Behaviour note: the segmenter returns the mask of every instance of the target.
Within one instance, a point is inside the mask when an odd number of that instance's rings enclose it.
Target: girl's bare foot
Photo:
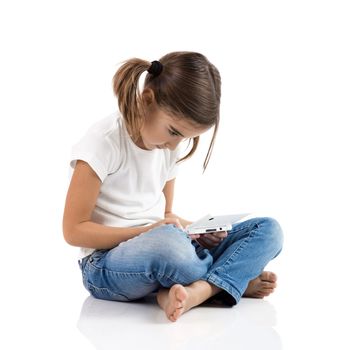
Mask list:
[[[263,298],[267,296],[273,292],[277,285],[276,283],[277,279],[277,275],[272,272],[264,271],[258,277],[251,281],[250,281],[246,290],[243,295],[244,297],[257,298]]]
[[[203,280],[199,280],[186,287],[180,284],[175,284],[169,289],[160,289],[157,295],[157,300],[159,305],[165,312],[168,319],[174,322],[184,313],[194,307],[200,304],[212,296],[220,292],[221,289]],[[263,273],[253,280],[249,282],[247,289],[243,295],[244,297],[259,298],[263,298],[273,292],[276,287],[277,276],[272,272],[263,271]]]
[[[171,321],[175,321],[185,312],[191,308],[196,305],[191,299],[191,293],[187,288],[180,284],[175,284],[169,289],[162,289],[158,292],[157,297],[157,301],[161,308],[165,311],[167,318]]]
[[[170,289],[160,289],[157,295],[157,300],[159,305],[165,312],[168,319],[174,322],[184,313],[194,307],[199,305],[212,296],[214,296],[222,290],[220,288],[204,280],[197,280],[189,285],[185,286],[178,284],[173,285]]]

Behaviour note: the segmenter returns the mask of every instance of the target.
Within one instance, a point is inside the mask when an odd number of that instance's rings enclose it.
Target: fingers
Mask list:
[[[227,237],[227,232],[216,232],[218,233],[210,234],[204,234],[203,236],[210,241],[217,244],[218,243],[220,243],[223,239]]]
[[[227,231],[219,231],[221,232],[216,232],[210,235],[220,238],[226,238],[228,234],[227,235]]]
[[[200,235],[202,236],[198,239],[197,240],[198,243],[204,247],[210,249],[216,246],[221,242],[219,241],[214,241],[213,238],[209,238],[204,236],[205,235]]]
[[[198,240],[197,238],[197,242],[205,248],[210,249],[216,246],[222,242],[227,236],[227,232],[225,231],[220,231],[222,232],[217,232],[213,234],[202,234]]]
[[[213,248],[216,245],[212,245],[214,244],[207,242],[209,241],[206,241],[204,237],[200,237],[202,238],[197,239],[197,242],[203,247],[209,249]]]
[[[180,219],[175,219],[175,225],[182,230],[184,230],[184,229],[179,220]]]
[[[166,218],[160,222],[162,222],[162,224],[173,224],[182,230],[184,230],[183,226],[181,224],[179,219],[178,218],[168,217],[170,218]]]

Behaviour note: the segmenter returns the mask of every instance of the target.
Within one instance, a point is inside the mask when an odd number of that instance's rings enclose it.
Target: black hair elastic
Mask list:
[[[161,62],[157,61],[152,61],[151,64],[150,68],[147,71],[147,72],[156,77],[156,76],[160,75],[163,69],[163,66]]]

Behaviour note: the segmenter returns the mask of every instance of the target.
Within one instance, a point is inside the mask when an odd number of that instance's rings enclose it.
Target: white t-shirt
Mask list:
[[[82,160],[88,163],[98,176],[102,183],[95,207],[92,214],[92,221],[103,225],[119,227],[126,227],[148,225],[163,219],[165,208],[165,198],[162,191],[167,181],[175,178],[178,166],[176,162],[179,158],[178,148],[174,151],[163,149],[145,150],[140,148],[133,142],[128,133],[124,121],[119,112],[117,112],[99,121],[92,126],[77,144],[73,145],[70,166],[74,168],[77,160]],[[92,253],[94,249],[86,248],[81,248],[80,258]]]

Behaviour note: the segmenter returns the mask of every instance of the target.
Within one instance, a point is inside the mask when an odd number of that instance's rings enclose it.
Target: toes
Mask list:
[[[181,301],[177,301],[176,303],[175,301],[175,307],[176,309],[184,307],[183,306],[183,305]]]
[[[261,288],[253,293],[248,295],[248,297],[256,298],[260,298],[260,299],[270,295],[270,294],[274,292],[275,289],[273,288]]]
[[[166,313],[167,317],[170,321],[175,322],[181,315],[184,311],[186,296],[187,298],[187,293],[183,286],[179,285],[174,285],[170,290],[168,296],[168,300],[166,309]]]
[[[254,298],[258,298],[260,299],[264,297],[265,296],[266,296],[263,292],[259,291],[255,293],[250,297]]]
[[[260,288],[267,289],[273,289],[277,287],[277,284],[274,282],[272,282],[262,281],[260,285],[262,287]]]
[[[179,318],[182,313],[182,309],[184,308],[178,308],[178,310],[177,308],[169,318],[170,320],[174,322]]]
[[[268,296],[272,293],[273,293],[274,290],[272,289],[269,290],[265,289],[267,290],[262,290],[255,293],[254,296],[254,297],[259,298],[263,298]]]
[[[268,296],[274,292],[274,289],[266,289],[261,292],[265,295],[263,296]]]
[[[262,281],[275,282],[277,281],[277,275],[275,273],[268,271],[264,271],[260,276],[260,278]]]

